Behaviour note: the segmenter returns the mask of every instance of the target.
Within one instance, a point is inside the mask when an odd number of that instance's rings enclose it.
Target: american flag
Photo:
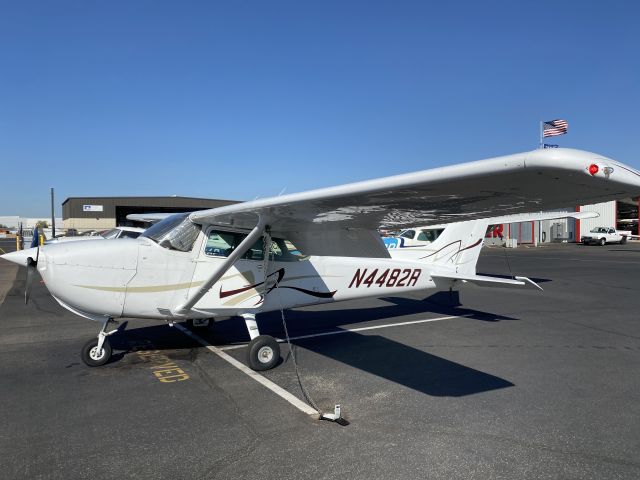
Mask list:
[[[558,119],[548,121],[543,123],[543,137],[556,136],[566,134],[568,130],[568,123],[566,120]]]

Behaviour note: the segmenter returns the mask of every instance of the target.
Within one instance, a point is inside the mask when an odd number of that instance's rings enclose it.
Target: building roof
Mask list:
[[[157,200],[164,201],[176,199],[191,201],[217,202],[238,203],[242,202],[239,200],[213,199],[194,197],[186,197],[173,195],[171,196],[77,196],[67,198],[61,203],[63,205],[72,200],[107,200],[119,202],[132,200],[138,202],[150,200],[150,201]]]

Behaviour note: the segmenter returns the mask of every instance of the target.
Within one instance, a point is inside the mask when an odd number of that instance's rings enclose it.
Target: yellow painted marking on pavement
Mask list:
[[[139,350],[136,353],[139,358],[146,362],[151,364],[150,368],[154,377],[163,383],[171,383],[183,381],[188,379],[191,377],[172,360],[165,354],[158,350]]]

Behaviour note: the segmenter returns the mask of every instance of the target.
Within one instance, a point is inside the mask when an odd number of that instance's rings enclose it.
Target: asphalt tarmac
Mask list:
[[[545,292],[476,288],[462,291],[460,307],[446,293],[422,301],[394,298],[354,302],[284,312],[291,337],[374,326],[368,330],[293,340],[303,386],[322,410],[330,411],[339,402],[350,425],[342,426],[308,416],[178,330],[162,324],[132,319],[112,340],[115,356],[105,367],[89,368],[80,363],[79,352],[84,342],[97,334],[99,326],[61,309],[40,284],[34,287],[31,303],[23,305],[24,273],[0,260],[0,286],[11,284],[0,308],[0,461],[2,479],[136,478],[297,479],[407,479],[420,478],[465,479],[519,478],[640,479],[640,245],[610,246],[553,245],[534,249],[483,249],[478,268],[479,273],[526,275],[539,281]],[[221,348],[248,340],[243,322],[232,319],[217,322],[214,332],[198,329],[195,333]],[[303,399],[287,345],[282,345],[283,363],[263,376]],[[280,313],[259,318],[262,332],[283,336]],[[244,362],[245,348],[226,349],[227,353]],[[454,318],[421,323],[405,323],[444,317]]]

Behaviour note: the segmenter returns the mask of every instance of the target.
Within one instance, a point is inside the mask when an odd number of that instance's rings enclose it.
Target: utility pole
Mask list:
[[[55,227],[55,221],[54,200],[54,189],[55,188],[51,187],[51,218],[52,238],[54,238],[56,234]]]

